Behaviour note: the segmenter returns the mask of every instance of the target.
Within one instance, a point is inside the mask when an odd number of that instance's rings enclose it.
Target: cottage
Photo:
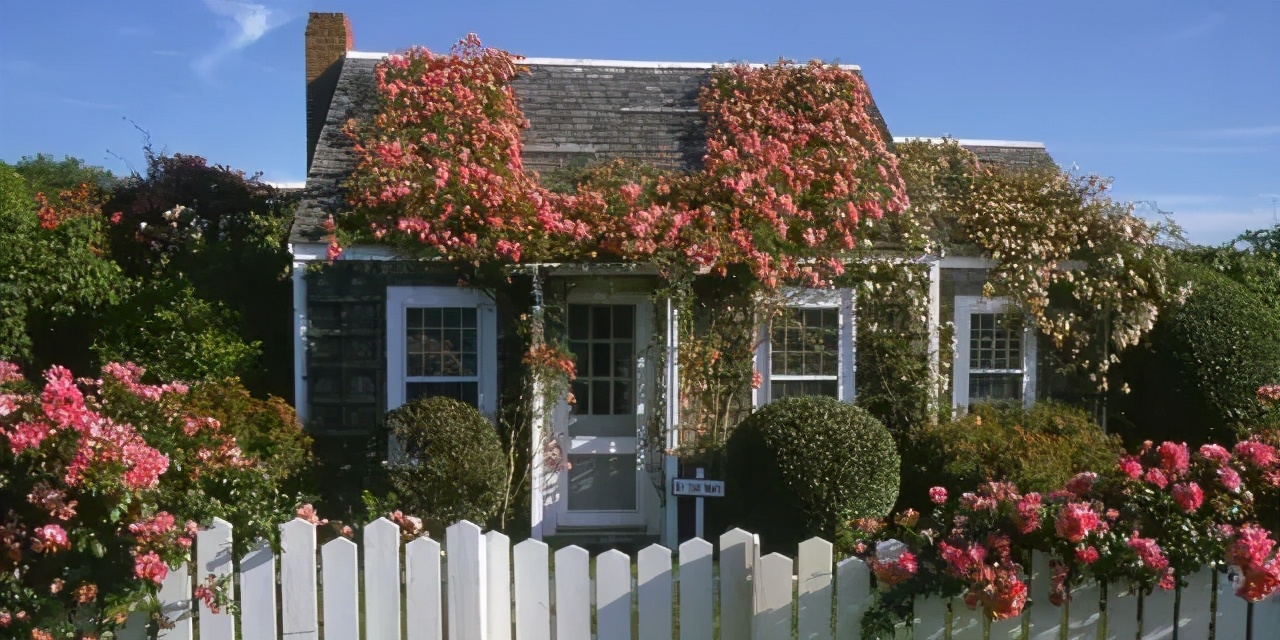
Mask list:
[[[713,401],[681,392],[681,362],[694,369],[717,359],[718,350],[691,363],[679,333],[681,306],[666,295],[658,267],[641,263],[524,263],[506,268],[507,285],[496,291],[459,284],[456,272],[429,261],[411,260],[377,243],[349,247],[331,265],[326,219],[347,209],[345,185],[357,160],[346,124],[371,117],[376,104],[375,67],[385,54],[354,51],[350,25],[343,14],[311,14],[306,40],[308,180],[290,235],[294,266],[296,404],[300,417],[317,437],[358,442],[375,432],[387,411],[423,395],[445,395],[470,403],[495,420],[512,401],[532,399],[532,535],[576,536],[586,541],[661,540],[670,545],[679,535],[671,481],[679,472],[674,450],[698,436],[681,415],[715,403],[722,415],[736,415],[785,395],[823,394],[851,402],[859,396],[856,282],[832,288],[787,290],[773,319],[742,316],[735,324],[746,329],[749,386]],[[678,171],[699,166],[706,151],[705,119],[697,100],[716,64],[532,58],[521,61],[529,70],[511,82],[529,126],[522,133],[524,168],[546,175],[587,162],[620,158]],[[1033,400],[1036,395],[1036,340],[994,322],[1003,301],[981,299],[982,258],[948,258],[899,252],[893,259],[918,271],[928,297],[918,324],[929,342],[920,351],[937,366],[939,324],[955,320],[954,404],[961,406],[982,398]],[[576,376],[564,394],[546,396],[545,382],[528,376],[520,322],[537,318],[537,331],[555,331],[574,359]],[[1011,164],[1053,163],[1040,144],[978,141],[965,144],[985,159]],[[873,101],[865,109],[886,146],[892,139]],[[560,313],[544,320],[549,307]]]

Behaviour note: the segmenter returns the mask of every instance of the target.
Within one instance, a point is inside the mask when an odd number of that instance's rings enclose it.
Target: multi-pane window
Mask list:
[[[956,406],[966,407],[974,403],[998,401],[1020,401],[1027,405],[1035,399],[1036,363],[1036,343],[1034,334],[1022,319],[1012,313],[1011,301],[1003,298],[986,298],[979,296],[955,296],[955,349],[953,365],[953,401]]]
[[[405,401],[424,396],[443,396],[450,397],[478,406],[479,394],[479,334],[476,307],[412,307],[405,309]]]
[[[635,385],[635,305],[587,305],[571,304],[568,310],[569,346],[575,357],[576,375],[573,386],[575,412],[582,415],[633,415],[635,411],[634,391]]]
[[[970,403],[1000,400],[1018,400],[1022,398],[1024,369],[1023,360],[1022,327],[995,313],[971,313],[969,331],[969,354],[968,395]]]
[[[770,398],[775,399],[788,396],[807,395],[822,395],[838,397],[839,384],[840,336],[839,310],[835,308],[788,308],[772,323],[770,339]]]

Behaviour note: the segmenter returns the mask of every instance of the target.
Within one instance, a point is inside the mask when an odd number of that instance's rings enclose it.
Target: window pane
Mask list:
[[[592,416],[629,415],[634,413],[635,359],[635,305],[570,305],[568,334],[579,337],[570,340],[569,346],[574,355],[578,381],[582,384],[582,394],[575,393],[578,397],[577,415]]]
[[[969,341],[970,349],[969,359],[971,370],[997,369],[1022,369],[1021,329],[1016,326],[1007,326],[998,320],[996,314],[971,314],[971,321]]]
[[[572,392],[576,403],[571,406],[571,410],[576,414],[590,414],[590,395],[588,391],[588,384],[580,380],[575,380],[572,384]]]
[[[610,407],[611,385],[610,381],[595,380],[591,385],[591,400],[592,414],[597,415],[606,415],[610,414]]]
[[[976,403],[988,401],[1013,400],[1020,400],[1022,396],[1022,374],[971,374],[969,378],[969,403]]]
[[[406,310],[406,374],[411,377],[432,376],[473,376],[478,374],[478,334],[476,309],[465,307],[425,307]]]
[[[631,397],[632,386],[629,381],[620,381],[614,383],[613,413],[616,415],[629,415],[633,413],[633,405]]]
[[[634,317],[635,307],[628,305],[619,305],[613,307],[613,332],[612,334],[614,338],[630,340],[634,340]]]
[[[586,339],[589,337],[589,325],[588,321],[589,311],[589,307],[585,305],[570,305],[568,314],[569,334],[570,338],[575,340]]]
[[[592,319],[592,328],[591,337],[594,339],[609,339],[612,335],[612,329],[611,306],[600,305],[591,307]]]
[[[410,382],[406,384],[406,402],[422,397],[447,397],[456,399],[474,406],[478,407],[478,382]]]
[[[611,351],[612,345],[608,343],[596,343],[592,345],[592,358],[591,367],[587,375],[594,377],[606,377],[610,376],[610,366],[612,359]]]
[[[634,511],[636,507],[636,457],[632,455],[589,455],[569,455],[568,509],[572,511]]]
[[[839,357],[838,310],[833,308],[807,309],[793,309],[786,309],[775,321],[771,331],[771,356],[770,369],[774,375],[835,375],[838,369]]]
[[[786,380],[771,382],[771,398],[775,400],[783,397],[796,396],[821,396],[838,397],[837,380]]]

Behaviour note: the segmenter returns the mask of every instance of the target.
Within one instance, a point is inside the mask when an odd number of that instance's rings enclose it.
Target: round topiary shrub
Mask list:
[[[501,507],[505,491],[507,471],[506,457],[494,426],[475,407],[451,398],[433,397],[414,400],[388,413],[386,421],[400,452],[388,465],[388,479],[398,507],[406,513],[421,516],[433,533],[459,520],[466,519],[483,526]]]
[[[790,552],[802,541],[817,535],[832,541],[849,521],[863,517],[884,517],[895,503],[899,487],[899,454],[887,428],[861,408],[826,397],[791,397],[772,402],[743,421],[734,431],[727,443],[726,499],[732,501],[733,524],[760,535],[766,548]]]

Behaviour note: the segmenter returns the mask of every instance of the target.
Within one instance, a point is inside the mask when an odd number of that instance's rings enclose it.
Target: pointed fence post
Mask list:
[[[408,640],[442,640],[443,628],[443,602],[441,591],[440,544],[426,536],[410,541],[405,547],[407,634]]]
[[[240,621],[242,640],[278,640],[277,625],[277,610],[275,556],[268,542],[264,540],[259,540],[257,546],[240,559],[240,584],[241,604]]]
[[[196,538],[196,583],[204,583],[211,574],[217,580],[224,580],[229,596],[234,598],[234,584],[230,579],[233,571],[232,554],[232,545],[233,527],[229,522],[215,517],[208,527],[198,532]],[[224,609],[214,614],[203,601],[199,603],[199,632],[202,640],[235,640],[235,618]]]
[[[861,638],[861,629],[862,617],[870,603],[871,597],[870,572],[865,562],[856,557],[850,557],[838,563],[836,569],[836,597],[837,601],[836,612],[836,638]]]
[[[722,638],[749,638],[753,611],[752,577],[756,553],[754,535],[736,528],[720,536],[720,626]]]
[[[326,543],[321,549],[321,577],[324,629],[326,638],[360,638],[358,549],[356,543],[344,537],[338,537]]]
[[[712,545],[707,541],[695,538],[687,541],[679,546],[679,569],[680,635],[682,640],[713,640],[713,616]]]
[[[637,562],[639,633],[640,640],[671,640],[673,632],[673,592],[671,551],[662,546],[655,544],[640,551]]]
[[[755,598],[755,613],[753,619],[752,640],[790,640],[793,603],[792,593],[793,589],[792,581],[794,562],[789,558],[777,553],[772,553],[761,558],[759,563],[754,586]]]
[[[514,546],[514,561],[516,636],[519,640],[551,640],[549,558],[549,549],[546,544],[534,539],[528,539]]]
[[[615,549],[599,555],[596,561],[596,575],[597,637],[621,640],[632,640],[632,598],[630,556]]]
[[[800,544],[798,558],[798,628],[800,640],[831,640],[833,589],[833,573],[832,569],[833,547],[830,542],[815,537]]]
[[[510,539],[500,532],[490,531],[485,534],[487,575],[488,583],[488,640],[511,640],[512,626],[511,622],[512,602],[512,579],[510,563]]]
[[[158,597],[162,613],[168,622],[172,624],[171,628],[159,630],[158,640],[191,640],[193,636],[191,590],[190,559],[186,559],[175,566],[171,567],[159,590]]]
[[[554,554],[555,574],[556,640],[591,640],[591,599],[589,567],[590,561],[589,555],[582,547],[570,546],[559,550]]]
[[[316,554],[316,535],[315,526],[299,517],[281,526],[281,545],[282,549],[280,582],[283,636],[292,640],[319,640],[317,615]]]
[[[448,583],[448,640],[485,640],[488,636],[486,545],[479,526],[464,520],[446,528],[447,579]]]
[[[400,535],[400,527],[386,518],[379,518],[365,526],[363,533],[364,575],[364,601],[366,616],[366,640],[401,640],[401,622]]]

